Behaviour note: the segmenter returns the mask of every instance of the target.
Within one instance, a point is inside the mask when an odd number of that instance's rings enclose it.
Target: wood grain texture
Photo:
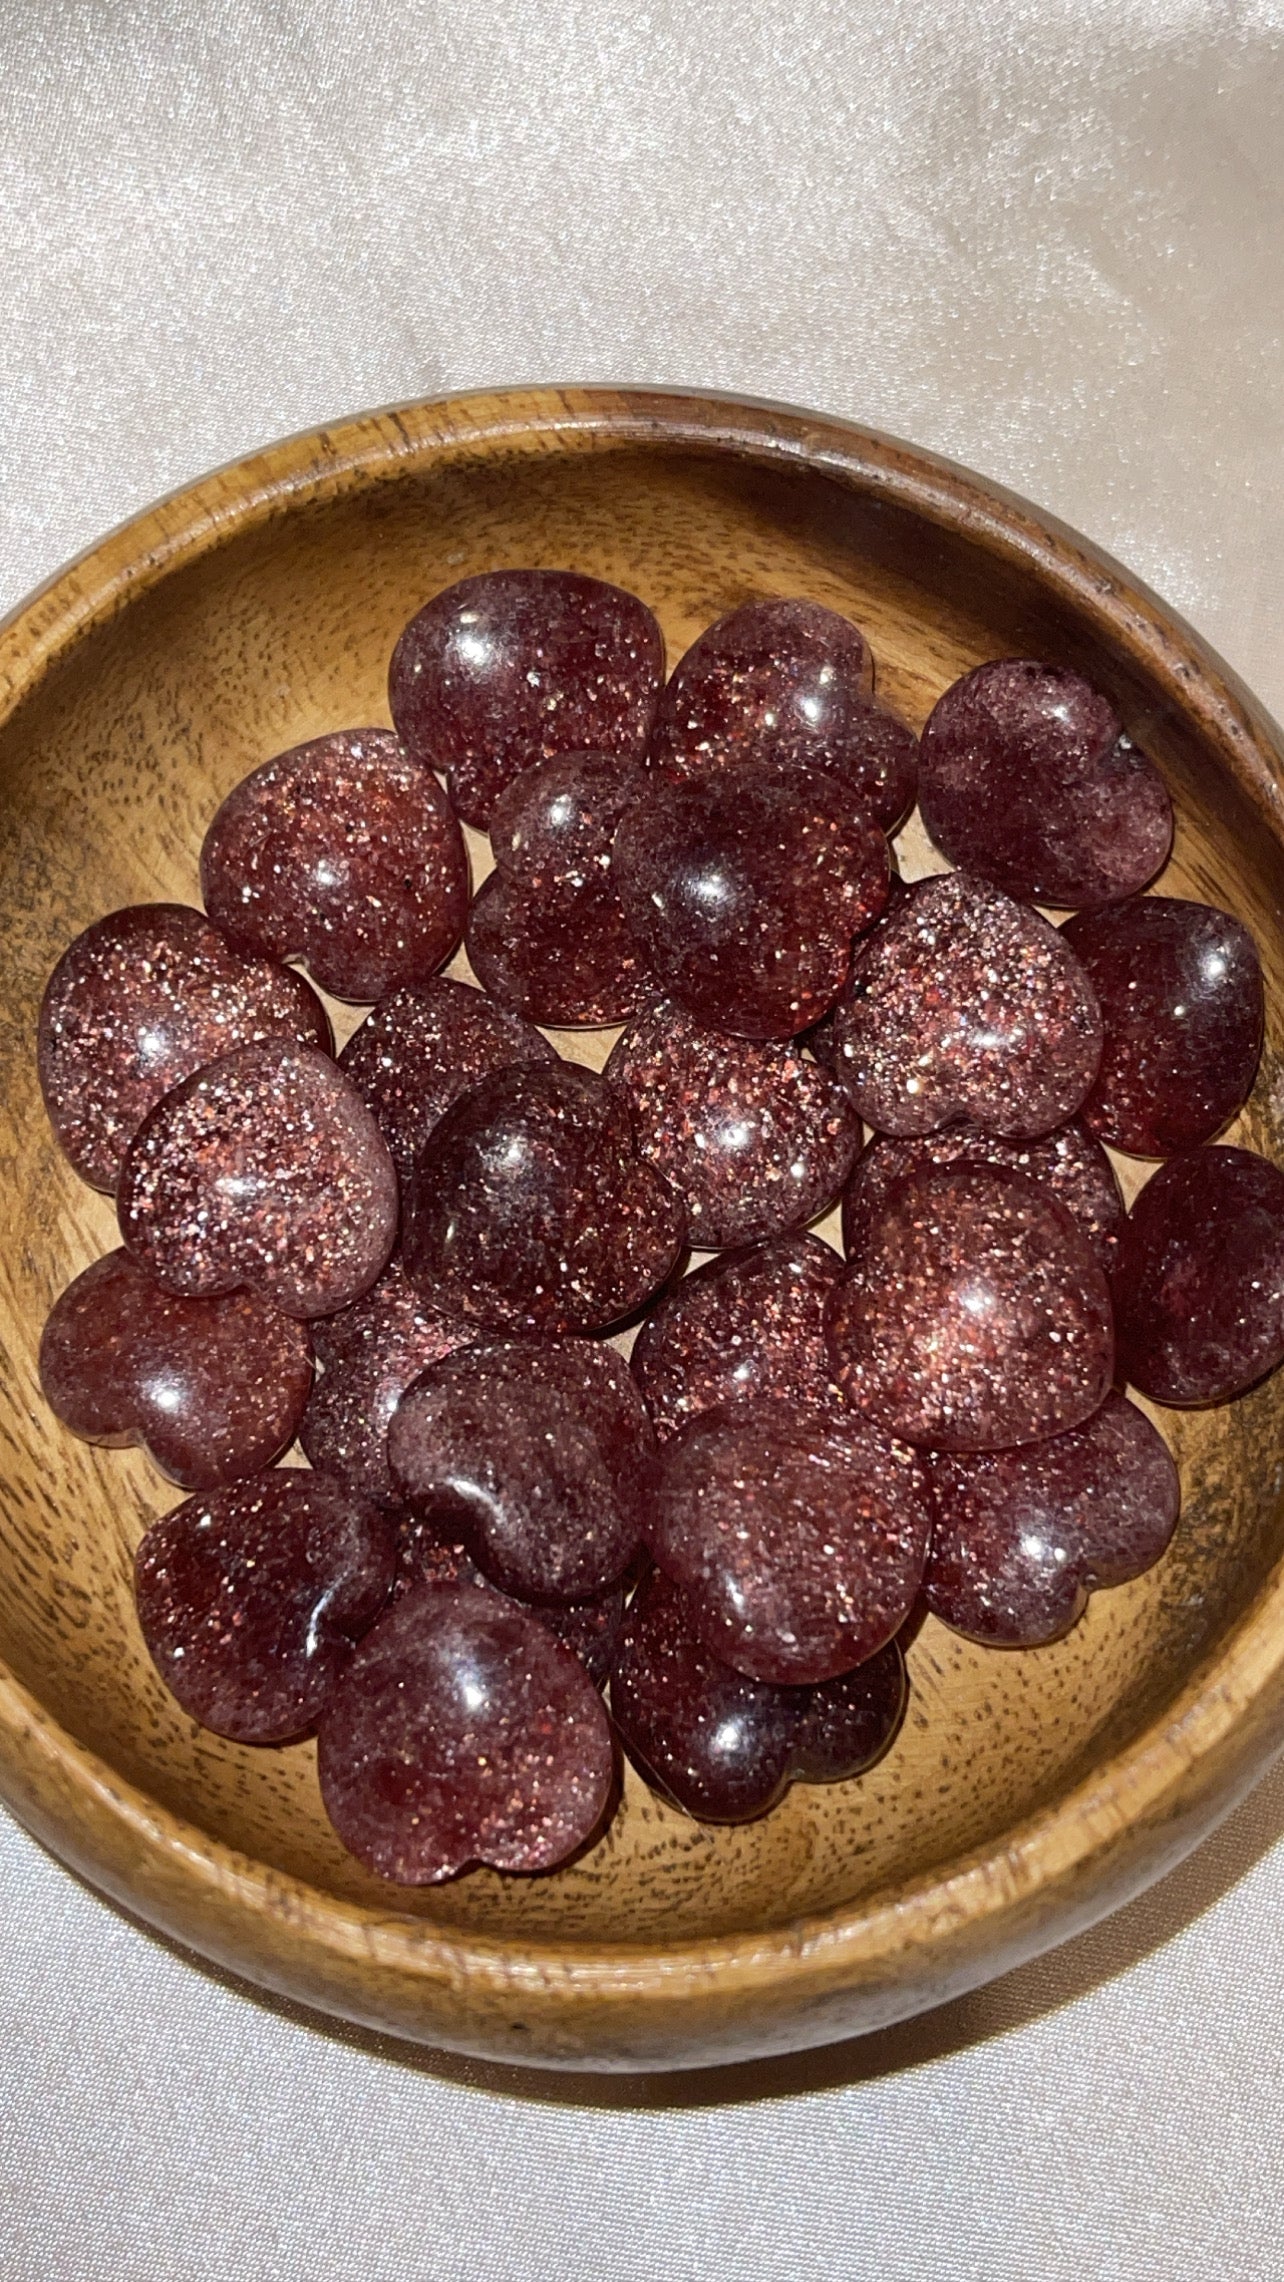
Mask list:
[[[86,1876],[171,1935],[274,1990],[400,2034],[497,2058],[611,2068],[680,2066],[796,2048],[875,2027],[960,1992],[1077,1930],[1166,1868],[1235,1802],[1284,1739],[1284,1384],[1274,1381],[1227,1410],[1159,1420],[1182,1460],[1186,1508],[1171,1552],[1152,1576],[1098,1598],[1068,1640],[1028,1654],[986,1654],[927,1622],[911,1650],[912,1709],[896,1749],[863,1783],[795,1790],[770,1817],[737,1830],[699,1828],[628,1779],[624,1810],[600,1845],[564,1872],[530,1881],[483,1873],[424,1894],[382,1886],[343,1854],[319,1811],[312,1746],[260,1752],[219,1742],[182,1717],[142,1651],[129,1591],[131,1551],[147,1522],[177,1499],[137,1453],[93,1452],[63,1433],[38,1399],[35,1348],[52,1297],[114,1235],[110,1205],[81,1187],[53,1147],[34,1082],[33,1025],[44,978],[70,935],[113,906],[160,897],[195,902],[201,830],[231,784],[270,753],[334,726],[386,721],[386,660],[401,624],[432,591],[472,571],[523,563],[577,568],[620,581],[657,609],[673,659],[710,618],[760,594],[803,593],[850,613],[872,639],[880,693],[918,722],[956,674],[994,654],[1047,654],[1088,670],[1164,769],[1179,809],[1176,853],[1164,890],[1225,903],[1262,944],[1272,1013],[1262,1076],[1234,1137],[1283,1156],[1284,836],[1278,731],[1189,630],[1088,544],[981,481],[888,439],[802,413],[720,399],[590,389],[465,397],[367,417],[283,444],[205,480],[110,537],[0,627],[0,911],[7,983],[0,1018],[0,1312],[8,1358],[0,1404],[0,1792],[35,1833]],[[608,1036],[559,1038],[573,1057],[601,1065]],[[901,845],[907,871],[933,864],[914,825]]]

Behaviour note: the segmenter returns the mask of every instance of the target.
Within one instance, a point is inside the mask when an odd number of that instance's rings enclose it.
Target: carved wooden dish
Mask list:
[[[155,1925],[267,1988],[405,2036],[503,2059],[607,2068],[678,2066],[794,2049],[885,2024],[972,1986],[1076,1931],[1165,1870],[1235,1802],[1284,1739],[1283,1375],[1228,1409],[1161,1418],[1183,1466],[1185,1509],[1171,1553],[1148,1578],[1098,1597],[1066,1641],[1028,1654],[985,1653],[928,1622],[911,1649],[911,1713],[892,1754],[862,1783],[795,1789],[760,1823],[715,1831],[666,1808],[629,1775],[624,1808],[603,1843],[561,1874],[525,1881],[482,1872],[422,1893],[382,1886],[342,1852],[319,1810],[312,1746],[252,1751],[199,1732],[167,1695],[143,1651],[130,1600],[131,1551],[146,1522],[178,1499],[137,1453],[94,1452],[65,1434],[41,1403],[34,1369],[40,1326],[57,1291],[114,1237],[110,1206],[81,1186],[54,1149],[35,1083],[33,1030],[43,980],[70,936],[112,907],[155,898],[195,901],[202,828],[231,784],[267,755],[335,725],[386,720],[385,671],[394,635],[423,598],[464,574],[500,565],[574,566],[636,589],[661,615],[672,660],[714,616],[755,595],[803,593],[851,614],[872,638],[883,696],[918,723],[953,677],[995,654],[1048,655],[1099,680],[1169,778],[1180,819],[1168,889],[1227,905],[1255,930],[1269,979],[1268,1047],[1254,1098],[1232,1136],[1284,1157],[1284,830],[1279,733],[1196,637],[1116,566],[1071,533],[976,478],[880,436],[808,415],[703,397],[575,389],[475,396],[367,417],[272,448],[152,509],[62,575],[0,629],[0,915],[6,988],[0,1022],[0,1305],[8,1350],[0,1422],[0,1792],[23,1822],[69,1864]],[[600,1063],[607,1041],[578,1037],[567,1049]]]

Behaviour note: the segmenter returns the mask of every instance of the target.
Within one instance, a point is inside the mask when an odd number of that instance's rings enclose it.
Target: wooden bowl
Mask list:
[[[432,1891],[383,1886],[341,1851],[320,1812],[311,1745],[257,1751],[221,1742],[183,1717],[143,1653],[129,1590],[133,1544],[177,1495],[137,1453],[95,1452],[65,1434],[41,1402],[34,1358],[54,1294],[115,1236],[111,1207],[79,1184],[54,1148],[35,1085],[34,1026],[43,981],[70,936],[110,908],[154,898],[197,899],[197,847],[217,801],[253,764],[332,725],[386,720],[385,669],[395,634],[422,599],[464,574],[500,565],[574,566],[632,587],[658,610],[673,658],[708,620],[751,596],[803,593],[850,613],[872,637],[882,694],[917,722],[958,673],[995,654],[1041,654],[1085,669],[1167,773],[1179,816],[1168,889],[1229,906],[1254,929],[1268,974],[1268,1045],[1258,1086],[1235,1136],[1281,1157],[1284,847],[1278,732],[1193,633],[1095,548],[1006,494],[932,457],[841,422],[723,399],[589,389],[471,396],[358,419],[256,455],[147,512],[52,582],[0,630],[4,1005],[0,1025],[2,1300],[10,1360],[0,1395],[0,1791],[23,1823],[71,1866],[154,1925],[268,1989],[403,2036],[502,2060],[609,2069],[674,2067],[797,2049],[884,2025],[978,1984],[1085,1926],[1167,1869],[1233,1805],[1284,1740],[1283,1375],[1227,1409],[1161,1418],[1183,1466],[1185,1509],[1171,1553],[1149,1577],[1098,1597],[1068,1639],[1031,1653],[985,1653],[928,1621],[911,1651],[912,1707],[897,1746],[862,1783],[797,1788],[763,1821],[720,1831],[685,1820],[628,1777],[624,1810],[596,1849],[561,1873],[530,1881],[481,1872]],[[568,1050],[600,1063],[603,1040],[577,1037]]]

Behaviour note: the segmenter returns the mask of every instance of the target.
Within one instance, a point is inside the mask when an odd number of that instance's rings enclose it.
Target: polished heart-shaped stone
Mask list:
[[[162,1677],[185,1711],[205,1726],[240,1743],[284,1743],[311,1732],[329,1702],[356,1642],[377,1617],[392,1590],[395,1556],[390,1527],[375,1508],[337,1485],[300,1469],[285,1469],[190,1500],[149,1528],[138,1548],[134,1573],[139,1619],[146,1645]]]
[[[307,1319],[345,1308],[371,1286],[388,1261],[397,1234],[398,1196],[395,1168],[378,1128],[355,1089],[328,1056],[305,1046],[270,1044],[246,1049],[207,1066],[170,1093],[154,1108],[129,1147],[117,1193],[122,1239],[141,1265],[169,1289],[189,1297],[210,1297],[246,1284],[289,1315]]]
[[[1019,899],[1077,909],[1105,905],[1136,893],[1154,878],[1168,858],[1174,828],[1171,801],[1159,772],[1125,733],[1111,703],[1078,673],[1022,658],[987,662],[955,682],[937,703],[925,726],[921,747],[919,797],[926,830],[945,857]]]
[[[272,1464],[290,1443],[300,1422],[312,1377],[312,1354],[303,1327],[245,1288],[211,1299],[185,1299],[158,1286],[123,1249],[94,1262],[63,1292],[47,1320],[40,1347],[39,1372],[44,1395],[63,1424],[89,1442],[117,1446],[141,1444],[161,1471],[183,1488],[206,1490],[253,1475]]]
[[[342,1000],[369,1002],[429,979],[459,945],[469,905],[469,866],[461,829],[436,779],[385,729],[359,728],[329,733],[269,760],[241,781],[224,800],[207,831],[201,854],[202,893],[209,914],[245,949],[279,959],[303,958],[320,986]]]
[[[843,1239],[849,1259],[857,1257],[869,1224],[898,1183],[919,1170],[965,1163],[1004,1167],[1048,1187],[1080,1226],[1107,1275],[1112,1273],[1127,1212],[1106,1148],[1077,1120],[1032,1141],[1008,1140],[968,1124],[952,1125],[923,1136],[899,1138],[888,1135],[873,1136],[854,1165],[843,1195]]]
[[[663,1001],[635,1019],[617,1042],[606,1065],[606,1078],[629,1100],[638,1150],[683,1199],[693,1246],[712,1248],[768,1240],[818,1217],[837,1197],[861,1143],[859,1116],[839,1083],[790,1043],[741,1039],[705,1027],[672,1001]]]
[[[577,889],[528,890],[496,870],[484,883],[474,900],[468,920],[467,951],[475,975],[496,1001],[531,1021],[563,1028],[610,1026],[626,1020],[656,995],[647,964],[619,898],[608,883]]]
[[[664,1447],[646,1534],[656,1562],[687,1593],[693,1624],[721,1659],[755,1679],[794,1685],[831,1679],[869,1658],[899,1630],[913,1603],[926,1564],[930,1519],[925,1480],[915,1454],[858,1418],[817,1420],[777,1400],[701,1413]]]
[[[498,1594],[526,1610],[578,1657],[596,1687],[605,1687],[625,1611],[625,1583],[615,1584],[588,1600],[558,1603],[527,1601],[514,1594],[504,1595],[476,1564],[462,1542],[449,1535],[449,1522],[441,1521],[442,1534],[430,1523],[422,1508],[403,1508],[398,1517],[398,1575],[393,1594],[400,1599],[423,1582],[467,1585]]]
[[[851,1405],[886,1431],[927,1449],[976,1450],[1036,1441],[1081,1424],[1099,1408],[1111,1384],[1114,1359],[1113,1317],[1107,1280],[1085,1233],[1049,1189],[1003,1168],[961,1164],[917,1173],[898,1184],[870,1219],[854,1261],[829,1302],[827,1323],[833,1374]]]
[[[430,1366],[403,1395],[388,1432],[388,1459],[400,1497],[461,1538],[487,1577],[522,1599],[570,1602],[598,1596],[623,1575],[640,1547],[656,1460],[655,1435],[625,1359],[608,1347],[579,1339],[487,1342],[466,1348]]]
[[[402,1395],[422,1371],[471,1339],[473,1327],[424,1301],[407,1279],[396,1256],[369,1291],[347,1308],[314,1324],[311,1338],[320,1370],[300,1424],[299,1439],[312,1467],[384,1506],[401,1503],[387,1466],[388,1428]]]
[[[1083,1613],[1090,1593],[1140,1575],[1159,1559],[1171,1539],[1180,1507],[1179,1473],[1162,1437],[1139,1409],[1113,1392],[1083,1426],[1034,1445],[972,1454],[933,1453],[925,1460],[936,1514],[923,1594],[931,1611],[952,1628],[989,1647],[1031,1647],[1063,1635]]]
[[[888,894],[889,856],[884,832],[855,806],[846,785],[831,775],[761,763],[739,763],[689,782],[657,784],[653,798],[633,805],[616,832],[611,876],[659,988],[708,1026],[752,1038],[791,1038],[818,1021],[837,997],[850,971],[852,940],[879,915]]]
[[[610,882],[612,844],[619,825],[632,803],[654,789],[637,753],[566,752],[525,771],[501,795],[490,818],[489,835],[497,871],[532,895],[572,894]]]
[[[609,1805],[615,1776],[610,1726],[600,1696],[578,1660],[533,1616],[494,1592],[426,1583],[396,1604],[363,1641],[344,1673],[318,1732],[318,1771],[325,1810],[346,1848],[378,1875],[410,1886],[441,1882],[476,1864],[527,1873],[550,1869],[587,1842]]]
[[[650,735],[664,672],[664,640],[654,615],[637,597],[605,582],[563,570],[495,570],[459,581],[426,603],[404,630],[392,655],[388,696],[394,724],[408,752],[425,766],[445,772],[453,805],[466,822],[485,829],[500,795],[522,771],[557,754],[593,750],[641,757]]]
[[[268,959],[244,955],[201,912],[178,904],[149,904],[115,911],[80,934],[56,964],[43,996],[38,1025],[38,1069],[45,1104],[57,1139],[77,1172],[96,1189],[114,1192],[129,1143],[155,1103],[196,1070],[235,1049],[280,1037],[330,1050],[332,1035],[326,1010],[302,977]]]
[[[650,1311],[635,1340],[630,1361],[659,1437],[665,1441],[701,1411],[738,1403],[777,1400],[824,1413],[841,1400],[832,1378],[825,1329],[826,1303],[844,1273],[841,1259],[826,1243],[809,1234],[792,1234],[767,1243],[725,1253],[675,1283]]]
[[[678,1198],[636,1152],[627,1107],[599,1074],[562,1062],[553,1067],[522,1064],[497,1071],[459,1099],[432,1131],[406,1189],[402,1256],[409,1276],[424,1295],[493,1330],[556,1333],[601,1329],[627,1316],[667,1280],[685,1241],[685,1217]]]
[[[918,883],[868,945],[857,949],[850,986],[834,1015],[833,1066],[865,1121],[880,1132],[913,1137],[963,1118],[1001,1136],[1024,1139],[1046,1134],[1076,1114],[1096,1075],[1102,1050],[1102,1018],[1090,981],[1065,937],[1034,912],[970,875],[955,872]]]
[[[400,1178],[406,1181],[429,1134],[456,1100],[490,1072],[518,1062],[556,1063],[555,1050],[536,1028],[471,986],[453,978],[439,977],[419,988],[399,990],[380,1003],[354,1032],[339,1057],[339,1066],[355,1086],[384,1134]]]
[[[1121,1375],[1151,1399],[1177,1408],[1225,1402],[1248,1389],[1284,1360],[1284,1172],[1252,1150],[1212,1146],[1193,1150],[1162,1165],[1140,1192],[1129,1215],[1113,1283],[1118,1321]]]

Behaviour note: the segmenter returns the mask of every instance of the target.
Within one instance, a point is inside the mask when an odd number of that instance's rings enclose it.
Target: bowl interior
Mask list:
[[[1177,705],[1035,575],[810,467],[779,471],[693,450],[633,447],[573,454],[553,448],[441,465],[412,459],[327,502],[295,501],[134,597],[66,654],[0,727],[0,925],[6,986],[0,1017],[0,1163],[6,1238],[0,1265],[9,1362],[0,1394],[0,1655],[61,1725],[147,1795],[248,1856],[329,1892],[461,1931],[578,1941],[653,1942],[763,1929],[841,1906],[991,1842],[1067,1788],[1163,1708],[1256,1592],[1280,1550],[1284,1375],[1226,1410],[1159,1417],[1183,1467],[1184,1513],[1169,1557],[1146,1579],[1097,1597],[1069,1639],[1033,1653],[986,1654],[927,1621],[911,1649],[912,1705],[896,1748],[864,1782],[824,1789],[799,1786],[763,1821],[734,1831],[703,1828],[666,1808],[628,1774],[624,1809],[598,1847],[557,1875],[523,1882],[483,1872],[425,1893],[384,1887],[343,1854],[319,1811],[312,1745],[260,1752],[217,1741],[182,1716],[142,1652],[129,1590],[132,1550],[145,1525],[179,1499],[137,1453],[95,1452],[67,1436],[40,1401],[34,1361],[44,1315],[63,1284],[116,1238],[111,1206],[79,1185],[51,1142],[34,1076],[33,1029],[44,978],[72,934],[116,905],[159,898],[198,901],[197,856],[204,825],[236,779],[271,753],[335,725],[386,722],[385,666],[396,633],[421,600],[456,577],[502,565],[572,566],[632,587],[659,612],[672,660],[711,618],[754,595],[803,593],[851,614],[872,638],[880,694],[917,724],[957,674],[992,655],[1042,653],[1081,665],[1117,698],[1127,724],[1166,769],[1179,808],[1176,850],[1163,890],[1225,904],[1254,928],[1268,972],[1268,1045],[1254,1099],[1231,1135],[1278,1158],[1284,957],[1281,848],[1199,732],[1197,709]],[[559,1041],[575,1057],[601,1064],[610,1036],[581,1034]],[[909,872],[935,868],[912,826],[902,852]]]

